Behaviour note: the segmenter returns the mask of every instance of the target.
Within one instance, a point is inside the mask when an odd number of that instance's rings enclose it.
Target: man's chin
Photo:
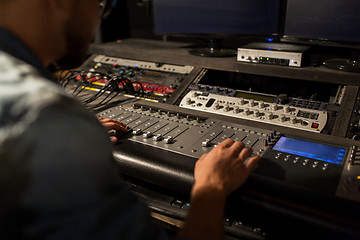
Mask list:
[[[81,56],[69,55],[65,57],[56,61],[56,65],[62,70],[72,69],[77,68],[85,61],[85,57]]]

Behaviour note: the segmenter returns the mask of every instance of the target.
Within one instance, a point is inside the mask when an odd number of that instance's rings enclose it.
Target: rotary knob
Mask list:
[[[243,98],[239,98],[239,104],[242,105],[245,103],[244,99]]]
[[[230,106],[229,105],[225,105],[224,107],[224,111],[227,112],[230,110]]]
[[[258,105],[260,109],[261,108],[264,108],[265,106],[264,102],[262,101],[260,101]]]
[[[276,111],[278,107],[277,104],[272,104],[271,106],[271,110],[274,111]]]
[[[272,112],[268,112],[266,113],[266,117],[268,120],[272,120],[273,118],[273,113]]]
[[[282,113],[279,117],[279,121],[281,122],[285,122],[285,115],[283,114]]]
[[[253,116],[255,117],[259,117],[260,113],[259,114],[259,110],[254,110]]]
[[[296,124],[297,122],[297,120],[295,116],[291,116],[290,119],[290,123],[292,124]]]
[[[251,107],[255,106],[254,105],[254,100],[251,99],[251,101],[250,99],[248,105]]]
[[[219,103],[215,103],[214,105],[214,109],[217,110],[221,107],[220,106]]]
[[[244,111],[244,115],[247,116],[250,114],[250,110],[247,108],[245,108]]]
[[[289,113],[290,111],[290,106],[286,105],[285,105],[283,109],[283,110],[285,113]]]
[[[234,108],[233,112],[235,113],[239,113],[240,112],[240,108],[237,106],[235,107]]]
[[[186,104],[189,105],[193,102],[192,101],[191,98],[187,98],[186,100]]]

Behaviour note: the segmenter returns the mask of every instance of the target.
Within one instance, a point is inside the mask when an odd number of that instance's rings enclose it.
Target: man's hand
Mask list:
[[[223,192],[226,196],[241,186],[246,180],[259,161],[260,157],[257,155],[251,158],[246,163],[245,160],[252,155],[252,148],[246,148],[242,142],[236,142],[231,139],[227,139],[218,145],[208,153],[203,155],[196,163],[194,174],[195,178],[195,193],[198,188],[208,187],[215,188]]]
[[[104,126],[108,129],[108,131],[114,130],[115,132],[114,136],[110,136],[110,139],[114,144],[117,143],[118,139],[118,137],[120,137],[126,133],[127,133],[127,129],[125,124],[115,120],[106,118],[99,118],[99,120],[102,124]]]
[[[243,184],[246,180],[258,162],[260,157],[257,155],[247,160],[252,154],[252,148],[245,148],[243,142],[236,142],[231,139],[227,139],[218,145],[208,153],[203,155],[196,163],[194,173],[195,179],[195,183],[192,190],[190,202],[190,208],[187,215],[184,228],[180,231],[179,236],[185,238],[200,240],[217,239],[223,239],[224,212],[227,196]]]

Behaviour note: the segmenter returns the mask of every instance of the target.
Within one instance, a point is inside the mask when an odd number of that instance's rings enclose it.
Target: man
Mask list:
[[[166,233],[152,224],[146,207],[138,202],[115,172],[111,143],[104,128],[95,117],[64,92],[50,76],[45,67],[54,62],[60,65],[73,66],[81,61],[100,21],[100,12],[99,3],[105,2],[94,0],[0,0],[0,187],[1,191],[0,204],[0,238],[23,239],[167,239]],[[195,181],[191,195],[191,207],[187,216],[184,229],[179,233],[179,237],[194,239],[221,239],[223,232],[223,215],[226,198],[229,194],[243,184],[260,158],[256,156],[243,163],[251,154],[251,149],[244,148],[244,144],[227,139],[198,160],[194,171]],[[122,130],[125,126],[113,121],[104,121],[107,127]]]

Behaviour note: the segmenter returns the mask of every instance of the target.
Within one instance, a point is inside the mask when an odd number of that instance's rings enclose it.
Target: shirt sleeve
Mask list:
[[[16,157],[19,163],[18,167],[23,185],[17,213],[23,219],[21,223],[22,229],[16,224],[9,224],[9,226],[17,226],[16,232],[31,239],[168,239],[166,233],[152,223],[147,206],[139,202],[116,172],[115,162],[112,155],[112,146],[106,131],[93,115],[82,109],[78,105],[65,100],[46,107],[39,112],[37,117],[26,128],[19,138],[13,141],[13,146],[16,150]]]

